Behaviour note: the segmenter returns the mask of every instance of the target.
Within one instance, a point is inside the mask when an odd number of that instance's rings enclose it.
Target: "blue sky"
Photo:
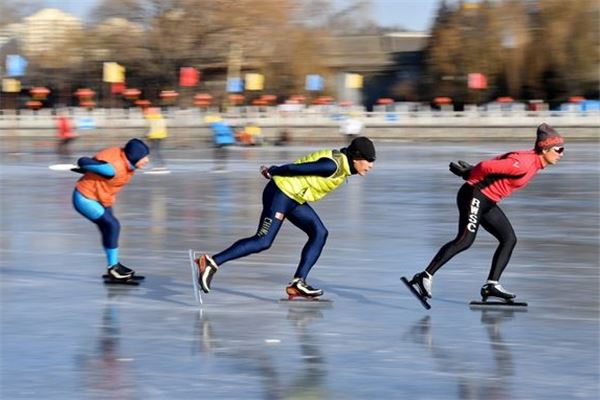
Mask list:
[[[400,26],[410,30],[421,31],[425,31],[429,29],[433,22],[438,8],[439,0],[373,0],[374,8],[374,16],[377,22],[383,26]]]
[[[433,21],[440,0],[371,0],[374,7],[372,15],[379,24],[383,26],[399,26],[410,30],[421,31],[425,31],[429,29]],[[45,0],[41,2],[46,6],[60,9],[75,15],[80,18],[85,18],[88,13],[101,0]]]

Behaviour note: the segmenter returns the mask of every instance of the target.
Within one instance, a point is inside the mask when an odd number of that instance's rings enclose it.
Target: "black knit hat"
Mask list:
[[[363,159],[372,162],[376,160],[376,153],[374,145],[372,141],[366,137],[359,136],[352,140],[350,144],[347,148],[347,152],[349,156],[353,159]]]
[[[560,134],[547,124],[543,123],[538,126],[536,134],[535,151],[539,153],[543,150],[549,149],[555,146],[564,146],[564,141]]]
[[[148,155],[150,151],[147,145],[139,139],[135,138],[128,141],[125,146],[124,149],[125,154],[128,160],[135,166],[136,163],[143,158]]]

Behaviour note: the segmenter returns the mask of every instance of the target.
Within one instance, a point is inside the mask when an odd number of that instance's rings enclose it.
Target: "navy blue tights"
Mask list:
[[[120,224],[112,212],[112,207],[105,207],[97,201],[84,197],[76,188],[73,192],[72,200],[75,209],[86,218],[96,224],[102,235],[102,242],[107,258],[107,262],[109,267],[119,262],[118,248],[118,244],[120,229]]]
[[[327,239],[328,231],[314,210],[308,203],[300,204],[288,197],[279,190],[273,181],[269,181],[264,190],[262,199],[263,207],[257,231],[253,236],[239,240],[225,250],[213,256],[214,261],[219,265],[229,261],[255,253],[261,252],[270,248],[285,218],[308,235],[308,240],[302,251],[300,262],[294,277],[306,278],[310,270],[319,257]]]

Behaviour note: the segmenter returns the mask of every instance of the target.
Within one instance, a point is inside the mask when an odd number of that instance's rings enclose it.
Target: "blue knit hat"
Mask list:
[[[143,158],[149,155],[150,151],[148,146],[142,141],[139,139],[135,138],[128,141],[124,148],[124,151],[127,158],[131,163],[134,167],[136,163]]]

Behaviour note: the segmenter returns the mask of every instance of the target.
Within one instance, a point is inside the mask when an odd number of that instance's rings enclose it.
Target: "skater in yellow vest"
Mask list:
[[[166,121],[159,108],[155,107],[149,107],[144,115],[148,122],[148,132],[146,136],[149,142],[153,156],[156,161],[156,166],[152,169],[157,170],[166,170],[164,161],[161,154],[160,150],[162,143],[162,141],[168,137],[168,131]]]
[[[261,173],[269,181],[264,189],[262,198],[263,208],[257,232],[252,236],[239,240],[225,250],[215,255],[204,254],[195,261],[199,270],[199,285],[205,293],[209,293],[212,277],[225,262],[263,251],[271,246],[285,218],[308,235],[308,240],[303,249],[299,264],[292,280],[286,288],[287,294],[292,298],[297,296],[314,298],[322,295],[324,291],[309,286],[306,282],[307,275],[319,257],[327,239],[328,232],[323,223],[309,203],[319,200],[342,185],[349,176],[357,174],[364,177],[371,170],[376,157],[375,148],[372,141],[365,137],[356,137],[348,147],[337,150],[320,150],[299,159],[293,163],[280,166],[261,167]]]

